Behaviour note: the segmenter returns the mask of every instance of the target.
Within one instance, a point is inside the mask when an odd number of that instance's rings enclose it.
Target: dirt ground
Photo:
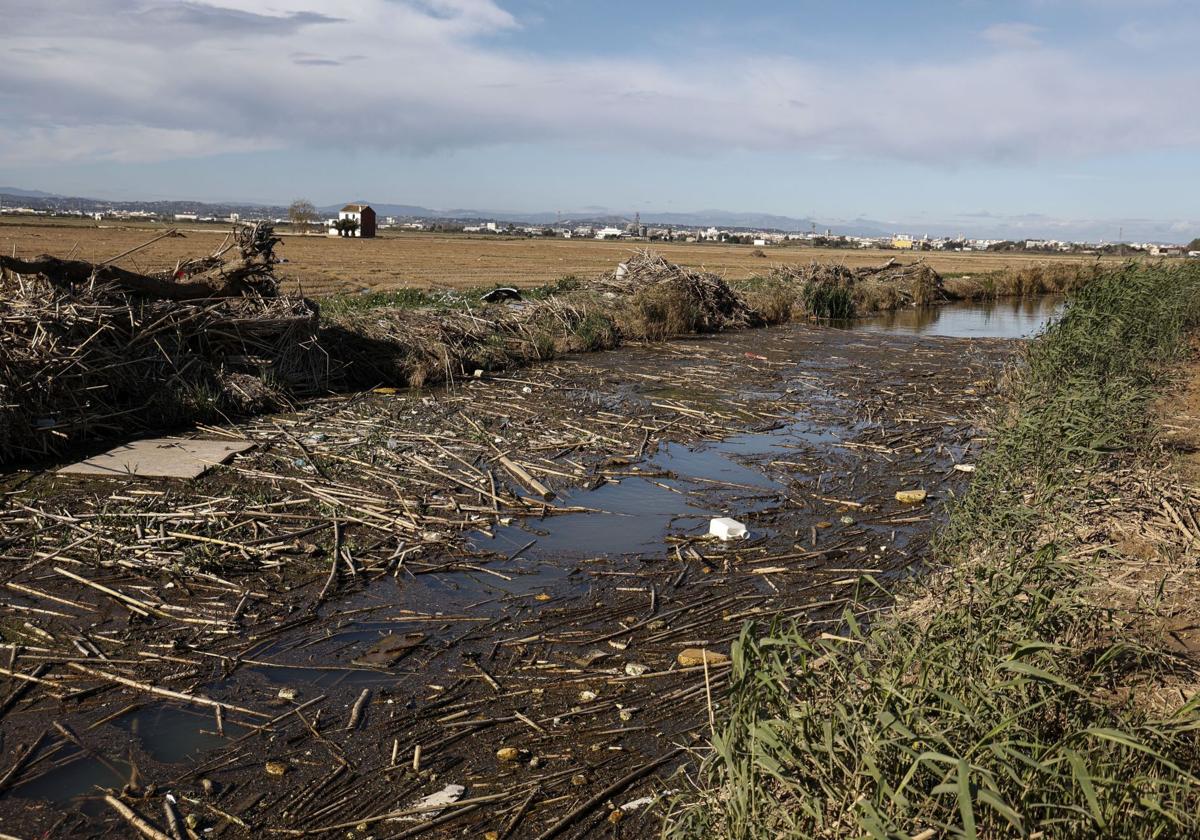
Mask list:
[[[126,819],[102,795],[110,790],[136,813],[164,827],[168,805],[193,822],[200,836],[511,837],[651,837],[721,704],[731,644],[747,620],[776,616],[836,632],[843,609],[870,612],[875,585],[913,572],[948,494],[961,490],[977,447],[974,419],[1015,341],[916,337],[795,325],[601,353],[427,392],[358,394],[305,404],[295,412],[196,432],[256,444],[250,453],[192,483],[122,478],[88,480],[39,471],[0,475],[0,632],[4,699],[0,699],[0,826],[21,838],[131,836]],[[709,518],[721,514],[746,523],[750,537],[730,544],[705,538]],[[900,504],[897,490],[927,489],[925,503]],[[455,802],[423,805],[439,791]]]
[[[900,251],[824,249],[795,246],[767,247],[763,258],[754,256],[754,246],[715,244],[680,244],[487,237],[414,233],[386,233],[373,240],[355,240],[322,236],[293,236],[284,228],[285,240],[278,253],[290,262],[280,268],[279,275],[292,281],[288,288],[314,297],[366,289],[479,287],[500,284],[522,286],[540,285],[568,275],[591,277],[611,270],[635,248],[651,246],[670,260],[686,266],[702,267],[737,280],[768,272],[776,264],[841,261],[851,266],[876,265],[892,258],[908,263],[922,258],[942,274],[967,274],[1055,261],[1078,261],[1079,257],[980,253],[939,253],[905,254]],[[7,220],[0,222],[0,251],[28,257],[44,253],[103,261],[139,245],[167,228],[163,226],[92,226],[80,224],[23,224]],[[172,266],[177,260],[213,251],[228,231],[223,226],[181,226],[182,238],[167,238],[117,263],[128,267],[149,270]]]

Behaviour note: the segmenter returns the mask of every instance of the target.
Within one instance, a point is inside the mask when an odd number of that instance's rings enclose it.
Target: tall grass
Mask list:
[[[992,420],[992,446],[978,464],[975,481],[937,542],[942,569],[900,592],[897,609],[868,627],[848,616],[839,637],[813,641],[803,627],[776,625],[762,632],[747,626],[734,648],[732,685],[723,725],[703,766],[702,789],[669,818],[665,831],[675,838],[1200,837],[1200,701],[1192,700],[1165,714],[1140,699],[1138,687],[1154,686],[1169,672],[1196,674],[1123,614],[1097,601],[1097,577],[1104,569],[1104,554],[1081,555],[1071,517],[1104,470],[1138,459],[1153,439],[1149,404],[1200,318],[1200,269],[1128,266],[1091,281],[1072,298],[1063,317],[1035,341],[1010,380],[1008,399]]]
[[[1098,262],[1079,262],[1071,261],[1004,268],[986,273],[944,278],[943,287],[946,297],[952,300],[989,300],[1005,297],[1033,297],[1050,294],[1067,294],[1074,293],[1111,270],[1111,265]]]

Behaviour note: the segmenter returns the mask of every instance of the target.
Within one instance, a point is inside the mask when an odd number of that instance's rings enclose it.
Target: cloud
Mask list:
[[[258,148],[378,149],[417,153],[529,143],[697,154],[733,149],[924,162],[950,166],[968,162],[1071,158],[1200,144],[1200,116],[1178,103],[1189,101],[1197,80],[1194,72],[1157,77],[1037,44],[1037,31],[1022,24],[998,24],[983,33],[996,50],[945,59],[898,56],[831,64],[767,55],[729,55],[719,62],[664,58],[553,58],[505,47],[505,37],[522,24],[494,0],[253,0],[170,2],[163,0],[62,0],[51,12],[35,0],[3,0],[9,7],[4,81],[0,88],[0,163],[167,159]]]
[[[997,46],[1009,49],[1031,49],[1043,46],[1039,36],[1042,28],[1026,23],[998,23],[989,26],[983,30],[982,35],[985,40]]]

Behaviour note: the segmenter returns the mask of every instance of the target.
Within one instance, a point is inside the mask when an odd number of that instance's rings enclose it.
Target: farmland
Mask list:
[[[893,257],[905,263],[923,259],[941,274],[956,275],[1023,267],[1037,263],[1078,261],[1079,257],[1020,254],[926,252],[919,255],[879,250],[822,249],[796,245],[761,248],[766,257],[756,256],[754,246],[692,243],[645,243],[589,240],[537,239],[413,233],[383,235],[371,241],[285,234],[281,254],[289,262],[279,268],[287,289],[318,297],[341,292],[406,288],[465,288],[496,285],[536,286],[570,274],[588,278],[610,270],[633,250],[647,244],[673,262],[719,273],[732,280],[763,274],[775,266],[813,261],[842,262],[852,267],[878,264]],[[22,223],[0,222],[0,252],[28,257],[47,252],[101,262],[139,245],[168,228],[159,224],[116,227],[55,223]],[[217,248],[228,231],[225,225],[180,227],[181,237],[165,238],[121,261],[122,266],[152,270]]]
[[[127,836],[154,816],[226,837],[362,835],[414,817],[396,836],[759,838],[864,835],[872,825],[937,826],[956,836],[1033,835],[1064,822],[1075,837],[1112,824],[1115,836],[1195,836],[1197,708],[1177,686],[1195,686],[1196,488],[1180,481],[1159,441],[1195,419],[1155,408],[1184,372],[1200,306],[1196,263],[1095,265],[982,254],[929,254],[929,265],[878,266],[898,253],[678,245],[629,259],[633,243],[405,235],[363,242],[245,231],[220,258],[193,260],[170,282],[143,275],[219,248],[223,229],[101,228],[61,225],[0,227],[0,420],[0,541],[8,564],[0,615],[10,689],[0,704],[0,738],[13,755],[0,770],[0,823],[32,836]],[[109,444],[134,436],[142,452],[231,445],[232,460],[159,476]],[[554,280],[572,274],[593,279],[527,290],[523,300],[484,300],[466,287]],[[709,535],[718,513],[750,532],[734,545]],[[276,294],[276,280],[312,295],[375,289],[312,301]],[[909,327],[870,315],[900,311],[920,314]],[[780,733],[769,749],[747,744],[761,731]],[[11,259],[10,251],[95,261]],[[386,289],[457,287],[455,295]],[[92,465],[54,469],[93,451]],[[960,328],[926,330],[944,314]]]

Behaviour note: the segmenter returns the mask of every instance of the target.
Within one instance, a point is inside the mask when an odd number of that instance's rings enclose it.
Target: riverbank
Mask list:
[[[607,274],[586,282],[573,277],[520,294],[501,290],[436,295],[414,291],[334,298],[322,303],[267,294],[188,300],[166,300],[134,293],[114,282],[73,285],[65,279],[4,272],[0,279],[0,358],[0,464],[42,462],[106,440],[280,410],[317,395],[376,387],[421,387],[548,361],[558,355],[806,319],[828,319],[964,299],[988,299],[1008,294],[1033,296],[1089,282],[1111,270],[1082,264],[1048,278],[979,281],[965,291],[950,293],[941,277],[925,264],[885,264],[854,269],[836,263],[786,267],[733,287],[717,274],[685,268],[648,252],[635,253]]]
[[[847,611],[843,626],[816,639],[806,627],[749,625],[733,649],[732,690],[720,716],[699,786],[670,817],[670,834],[680,838],[1024,836],[1191,837],[1200,829],[1200,709],[1193,697],[1200,675],[1192,628],[1200,617],[1194,593],[1199,499],[1193,474],[1181,476],[1164,426],[1181,426],[1168,403],[1154,401],[1195,369],[1186,344],[1200,317],[1200,269],[1130,266],[1090,283],[1074,295],[1063,318],[1034,343],[1008,378],[1004,400],[991,414],[989,442],[967,495],[955,503],[938,540],[936,573],[901,587],[892,612],[868,620]]]
[[[0,792],[0,822],[15,836],[124,837],[127,827],[104,793],[160,826],[167,793],[200,834],[252,838],[308,831],[316,837],[485,834],[594,836],[618,819],[627,838],[656,835],[661,817],[649,804],[680,785],[672,776],[708,732],[708,694],[720,704],[730,667],[720,662],[747,617],[785,612],[820,633],[874,588],[864,576],[891,582],[912,573],[941,514],[940,501],[963,489],[978,446],[973,419],[989,401],[994,378],[1019,341],[931,338],[792,324],[584,354],[420,391],[374,390],[313,400],[292,411],[198,429],[207,438],[254,444],[250,451],[192,481],[67,476],[40,470],[0,474],[0,630],[10,705],[0,715],[8,788]],[[464,789],[433,825],[394,815],[453,785]],[[751,538],[726,544],[706,537],[711,517],[745,522]],[[928,503],[901,504],[895,492],[926,488]],[[698,647],[712,652],[708,668],[685,655]]]

